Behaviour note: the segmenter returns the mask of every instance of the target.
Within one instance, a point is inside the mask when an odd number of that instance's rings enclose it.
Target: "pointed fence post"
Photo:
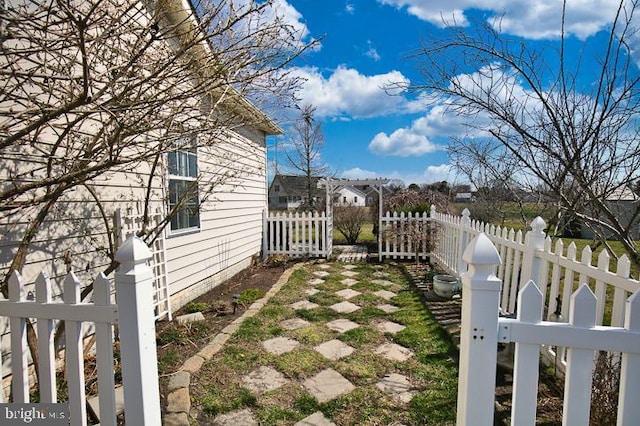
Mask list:
[[[470,211],[466,208],[462,211],[462,216],[460,224],[457,253],[458,253],[456,265],[456,270],[457,274],[461,274],[467,271],[467,264],[463,258],[464,256],[464,251],[467,246],[469,239],[469,230],[471,226]]]
[[[531,231],[528,231],[525,238],[525,243],[526,243],[522,261],[522,273],[520,279],[520,285],[529,281],[534,281],[538,286],[542,286],[542,281],[540,278],[541,258],[537,256],[537,252],[544,251],[546,237],[544,230],[546,226],[546,222],[542,218],[538,216],[531,223]]]
[[[576,347],[569,347],[566,358],[567,363],[563,409],[563,425],[585,425],[589,423],[591,390],[592,384],[592,372],[595,355],[594,349],[584,349]],[[596,297],[585,282],[570,296],[570,312],[569,323],[576,328],[590,328],[596,325]]]
[[[161,418],[157,362],[155,321],[153,306],[153,273],[147,262],[153,254],[139,237],[129,237],[116,253],[115,260],[121,264],[115,275],[119,320],[120,343],[126,419],[128,424],[137,425],[161,425]]]
[[[640,418],[640,405],[637,399],[640,394],[640,382],[637,377],[640,377],[640,354],[636,353],[623,353],[621,359],[621,363],[620,384],[617,423],[618,426],[631,426],[636,424]],[[637,290],[626,302],[625,324],[624,325],[626,330],[636,332],[640,331],[640,290]]]
[[[540,345],[518,342],[515,346],[513,381],[512,416],[511,425],[534,425],[536,418],[537,399],[539,372]],[[518,293],[518,308],[517,319],[522,322],[531,323],[538,323],[542,320],[543,306],[543,299],[542,294],[536,284],[531,280]]]
[[[457,409],[457,425],[489,426],[493,425],[496,365],[497,361],[498,320],[501,284],[494,271],[501,260],[496,248],[485,234],[481,233],[471,241],[463,256],[468,265],[468,271],[461,275],[463,287],[458,398]]]

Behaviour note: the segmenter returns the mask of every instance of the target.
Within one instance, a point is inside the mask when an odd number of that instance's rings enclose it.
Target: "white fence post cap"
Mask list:
[[[499,254],[492,242],[484,233],[480,233],[471,241],[464,251],[463,259],[467,264],[480,265],[496,265],[501,264],[501,259]]]
[[[151,258],[153,255],[148,246],[137,236],[129,236],[115,254],[114,259],[120,263],[141,263]]]
[[[534,218],[530,225],[531,225],[532,230],[533,230],[537,233],[543,233],[543,231],[546,225],[546,222],[540,216],[536,216],[538,217]]]

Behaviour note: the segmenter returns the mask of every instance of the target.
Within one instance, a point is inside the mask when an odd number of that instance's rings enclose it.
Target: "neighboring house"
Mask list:
[[[454,202],[464,203],[468,203],[474,201],[474,197],[470,185],[459,185],[453,188],[454,197]]]
[[[640,240],[640,217],[636,216],[634,220],[633,216],[638,212],[640,205],[640,197],[630,189],[625,187],[617,190],[611,193],[606,200],[607,207],[614,213],[622,226],[631,230],[630,235],[633,240]],[[594,230],[587,228],[583,223],[580,227],[580,237],[588,239],[594,238]],[[602,227],[600,232],[608,237],[613,237],[613,234]],[[601,221],[608,222],[607,218],[601,218]]]
[[[364,207],[367,203],[367,194],[361,190],[355,187],[348,186],[339,190],[338,194],[334,195],[334,203],[340,205],[346,205],[359,206]]]
[[[277,174],[272,181],[268,193],[268,204],[270,210],[294,210],[300,208],[303,204],[303,202],[307,196],[307,180],[305,176],[294,176]],[[317,186],[320,177],[312,177],[312,187],[314,202],[321,202],[325,196],[325,191]]]
[[[166,266],[173,309],[178,308],[249,266],[260,253],[262,241],[262,216],[267,206],[266,163],[266,136],[281,133],[281,129],[249,102],[236,96],[231,112],[251,124],[236,127],[214,135],[220,141],[215,147],[195,148],[191,140],[183,140],[178,148],[153,165],[143,162],[121,168],[88,181],[92,194],[81,185],[58,200],[49,217],[37,231],[37,235],[30,247],[22,273],[27,283],[33,283],[40,271],[46,272],[55,284],[54,296],[60,296],[62,278],[71,267],[87,284],[111,262],[103,251],[113,236],[105,231],[104,222],[111,219],[118,209],[133,210],[149,192],[152,209],[163,215],[176,205],[176,201],[188,191],[190,197],[164,229]],[[19,217],[0,216],[0,278],[7,269],[17,251],[17,245],[29,220],[29,213]],[[184,9],[190,2],[171,0],[154,4],[158,8],[167,7],[166,19],[175,31],[191,31],[196,24],[193,11]],[[0,157],[0,185],[11,185],[11,171],[29,167],[33,161],[26,148],[19,160]],[[228,176],[215,186],[192,185],[199,173],[214,178],[219,175]],[[209,45],[203,42],[199,54],[210,54]],[[146,9],[143,4],[136,12],[142,22]],[[10,115],[7,109],[13,106],[2,104],[3,117]],[[213,136],[194,132],[196,138]],[[101,206],[97,206],[94,199],[99,199]],[[0,324],[4,334],[8,330]]]
[[[307,184],[306,177],[276,174],[269,187],[269,209],[274,211],[277,210],[294,210],[301,207],[307,192]],[[361,206],[365,206],[369,207],[375,205],[378,199],[378,192],[368,185],[353,185],[340,188],[337,193],[333,194],[333,204]],[[323,177],[313,177],[312,186],[313,190],[314,202],[316,202],[316,209],[323,210],[326,193],[325,189],[318,187],[318,183]],[[389,191],[384,187],[385,192]]]

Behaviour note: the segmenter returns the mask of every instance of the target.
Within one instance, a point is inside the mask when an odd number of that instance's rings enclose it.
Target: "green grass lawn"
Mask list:
[[[246,319],[222,350],[205,364],[191,384],[191,396],[196,409],[200,411],[198,421],[207,422],[218,414],[249,407],[262,425],[291,425],[317,411],[337,424],[362,425],[400,424],[411,425],[446,425],[455,423],[458,371],[455,347],[421,302],[420,297],[409,289],[407,279],[398,267],[383,265],[380,270],[369,264],[358,264],[358,282],[350,288],[362,293],[349,300],[362,308],[349,314],[339,314],[328,307],[341,300],[334,292],[345,288],[342,265],[329,263],[331,275],[315,287],[319,292],[309,297],[305,292],[318,265],[309,265],[295,272],[284,286],[255,317]],[[323,403],[318,402],[301,383],[328,367],[336,370],[356,387],[353,391]],[[254,393],[243,384],[243,376],[261,366],[268,366],[282,373],[290,382],[279,389],[261,394]],[[403,374],[410,379],[415,394],[409,403],[398,402],[375,386],[389,373]],[[386,313],[375,306],[388,302],[372,293],[378,290],[389,289],[373,282],[379,277],[373,274],[382,270],[394,284],[392,290],[398,294],[391,301],[400,309],[392,313]],[[375,348],[389,340],[412,350],[414,355],[405,362],[391,361],[374,353]],[[337,339],[355,349],[351,355],[334,361],[327,359],[313,348],[332,339]],[[300,343],[293,351],[278,355],[267,352],[261,342],[276,337],[287,337]],[[339,318],[345,318],[358,323],[359,327],[341,334],[326,327],[326,323]],[[391,321],[404,325],[405,329],[392,336],[386,335],[375,326],[379,321]],[[298,317],[310,323],[294,331],[283,328],[282,321]],[[307,310],[294,310],[289,304],[306,298],[320,306]]]
[[[376,242],[377,240],[373,232],[373,222],[367,222],[362,226],[358,241],[358,243],[366,244],[367,243]],[[342,233],[334,226],[333,236],[333,240],[334,244],[347,244],[346,239]]]

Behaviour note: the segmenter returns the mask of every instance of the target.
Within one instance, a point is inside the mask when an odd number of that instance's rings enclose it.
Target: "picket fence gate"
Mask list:
[[[385,216],[380,217],[379,248],[379,258],[398,259],[414,259],[416,258],[424,260],[430,256],[435,229],[432,225],[432,221],[426,212],[421,213],[403,212],[386,212]]]
[[[39,364],[39,395],[41,403],[57,403],[54,338],[55,323],[65,321],[65,354],[70,422],[71,426],[86,426],[87,420],[83,348],[85,323],[95,323],[96,358],[101,425],[116,425],[116,407],[114,385],[114,339],[113,326],[118,324],[126,423],[133,425],[161,425],[153,299],[153,272],[147,264],[153,253],[138,237],[129,237],[117,251],[115,259],[121,264],[115,274],[115,283],[117,304],[112,303],[111,281],[102,273],[94,280],[93,303],[85,303],[80,300],[81,283],[72,271],[64,280],[64,294],[62,302],[52,300],[50,280],[44,272],[40,274],[35,284],[35,294],[26,292],[21,275],[16,271],[9,279],[9,300],[0,300],[0,316],[9,317],[11,336],[12,403],[26,403],[30,402],[29,363],[26,318],[35,319],[38,339]],[[0,402],[5,402],[3,396],[0,391]]]
[[[517,318],[511,319],[500,316],[502,282],[495,274],[496,267],[501,264],[501,256],[486,234],[480,233],[471,242],[462,255],[469,270],[461,275],[463,287],[457,425],[493,425],[497,344],[515,342],[511,425],[534,425],[536,416],[539,356],[542,345],[567,347],[563,412],[563,425],[589,425],[591,385],[595,354],[598,349],[621,354],[620,396],[618,403],[618,426],[636,426],[640,420],[640,405],[637,401],[640,387],[640,289],[626,300],[625,318],[623,327],[597,325],[597,299],[587,284],[583,282],[570,298],[568,323],[543,321],[544,296],[536,284],[531,280],[519,290]]]
[[[324,212],[291,212],[268,214],[264,211],[263,216],[263,254],[268,255],[274,255],[281,254],[296,257],[306,256],[311,257],[323,257],[327,258],[331,255],[333,234],[331,216],[326,216]]]

